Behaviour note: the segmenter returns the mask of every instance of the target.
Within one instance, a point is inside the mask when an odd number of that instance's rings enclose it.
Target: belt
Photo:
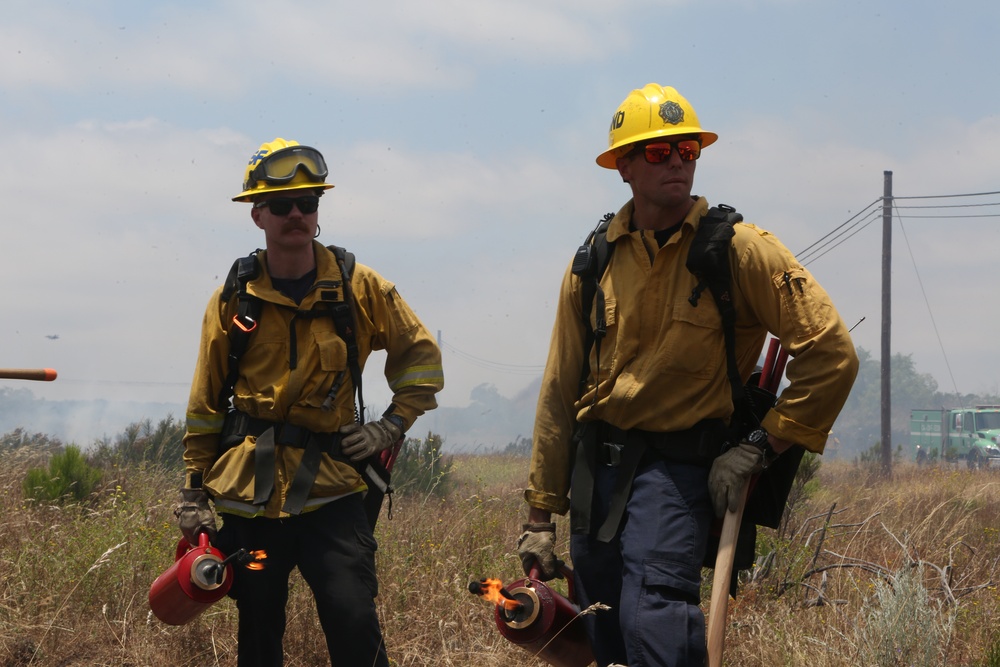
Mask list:
[[[285,422],[277,422],[252,417],[238,410],[231,410],[227,415],[221,438],[222,452],[242,443],[246,436],[256,437],[254,473],[254,505],[265,505],[274,490],[275,446],[279,445],[304,449],[303,456],[291,483],[282,511],[292,515],[300,514],[318,473],[322,455],[326,454],[337,460],[350,463],[340,449],[341,437],[340,433],[317,433],[303,427]]]
[[[728,429],[722,420],[705,420],[684,431],[666,432],[654,432],[637,429],[623,430],[605,422],[592,422],[581,425],[573,474],[571,496],[571,524],[574,533],[591,533],[590,517],[596,464],[619,468],[608,509],[608,516],[595,535],[599,541],[608,542],[617,534],[630,492],[635,473],[641,462],[658,459],[673,463],[689,464],[709,467],[725,446],[728,439]]]
[[[623,430],[606,423],[600,423],[597,432],[598,436],[596,462],[610,467],[619,467],[625,459],[626,443],[638,443],[645,448],[644,455],[649,458],[658,458],[670,463],[694,464],[710,467],[715,458],[719,457],[728,438],[728,431],[721,420],[706,420],[689,429],[672,432],[655,432],[638,429]]]

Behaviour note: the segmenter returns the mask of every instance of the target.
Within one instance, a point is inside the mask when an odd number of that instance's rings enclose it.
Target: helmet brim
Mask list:
[[[276,186],[269,186],[265,188],[246,190],[231,199],[235,202],[252,202],[256,196],[275,192],[300,190],[305,189],[319,189],[326,190],[335,187],[333,184],[309,182]]]

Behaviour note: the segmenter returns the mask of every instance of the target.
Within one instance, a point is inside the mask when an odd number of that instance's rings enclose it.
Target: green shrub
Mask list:
[[[185,423],[169,415],[154,426],[149,418],[129,424],[112,442],[107,439],[95,443],[95,448],[91,458],[98,466],[106,468],[133,466],[160,466],[170,470],[181,470],[183,466],[183,446],[182,442],[186,427]]]
[[[913,666],[928,667],[946,664],[948,647],[953,635],[955,620],[954,611],[938,601],[932,599],[922,581],[922,566],[907,566],[895,573],[890,583],[878,578],[875,582],[875,595],[859,612],[857,639],[860,660],[857,664],[871,665],[879,667],[906,667]]]
[[[63,451],[53,455],[50,461],[48,470],[41,468],[32,468],[28,470],[23,483],[24,497],[43,502],[53,502],[68,499],[79,501],[89,496],[101,480],[102,471],[88,464],[79,447],[75,445],[68,445]]]

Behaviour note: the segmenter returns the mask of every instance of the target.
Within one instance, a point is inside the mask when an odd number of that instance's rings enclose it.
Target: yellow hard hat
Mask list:
[[[243,191],[231,200],[239,202],[250,202],[257,195],[269,192],[305,189],[330,189],[335,185],[324,183],[329,171],[322,155],[317,149],[301,145],[296,141],[277,138],[270,142],[263,143],[257,151],[252,155],[244,172]]]
[[[696,113],[690,103],[672,87],[663,87],[652,82],[640,89],[633,90],[618,108],[612,119],[609,132],[609,148],[596,158],[597,165],[610,169],[616,169],[616,159],[625,155],[634,143],[658,137],[687,134],[697,134],[701,136],[702,148],[717,141],[718,135],[701,129]]]

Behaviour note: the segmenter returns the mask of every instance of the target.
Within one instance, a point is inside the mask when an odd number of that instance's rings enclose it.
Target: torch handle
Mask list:
[[[728,599],[738,535],[749,489],[749,482],[744,484],[740,502],[736,512],[727,511],[723,520],[713,579],[710,611],[707,630],[708,667],[722,667],[722,662],[728,605]]]
[[[771,338],[769,342],[768,348],[762,368],[759,383],[759,387],[767,389],[770,382],[774,367],[775,359],[778,353],[780,342],[775,338]]]
[[[787,351],[782,346],[778,351],[772,374],[772,384],[770,389],[771,393],[776,394],[789,356]]]
[[[557,559],[557,573],[556,577],[564,578],[567,582],[567,598],[572,602],[576,604],[574,571],[563,561]],[[536,560],[531,567],[527,575],[529,579],[533,579],[537,581],[542,581],[541,576],[541,566]]]
[[[747,480],[742,490],[740,502],[736,511],[727,511],[724,516],[714,570],[710,611],[707,630],[708,667],[722,667],[722,662],[730,585],[734,564],[735,551],[741,523],[752,481]],[[788,357],[787,351],[781,347],[778,339],[772,338],[769,343],[758,386],[776,395]]]
[[[0,368],[0,379],[15,379],[45,381],[52,381],[56,379],[57,375],[56,371],[50,368],[36,369],[28,369]]]

